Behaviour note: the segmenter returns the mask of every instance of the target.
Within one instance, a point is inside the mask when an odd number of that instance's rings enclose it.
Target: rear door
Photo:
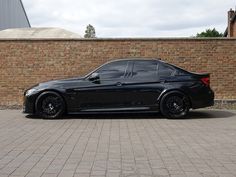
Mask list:
[[[158,62],[155,60],[136,60],[138,61],[133,61],[132,66],[130,73],[131,73],[128,78],[125,84],[126,88],[129,93],[127,97],[127,101],[130,105],[128,106],[133,107],[139,107],[145,109],[151,109],[149,108],[157,105],[157,99],[163,89],[163,84],[160,82],[158,74]]]

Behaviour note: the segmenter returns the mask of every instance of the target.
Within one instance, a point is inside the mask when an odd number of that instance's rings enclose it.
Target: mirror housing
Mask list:
[[[95,72],[96,73],[92,73],[89,77],[89,80],[92,81],[98,81],[99,79],[99,74]]]

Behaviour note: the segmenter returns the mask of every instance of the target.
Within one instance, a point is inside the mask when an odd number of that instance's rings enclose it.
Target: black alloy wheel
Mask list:
[[[168,94],[163,97],[161,101],[160,107],[161,113],[165,116],[169,118],[182,118],[186,116],[189,111],[189,100],[184,94],[180,93],[173,93],[175,92]]]
[[[41,94],[40,94],[36,101],[36,113],[40,116],[44,118],[50,118],[48,119],[58,118],[62,116],[65,111],[65,104],[63,99],[58,93],[52,92],[45,92]]]

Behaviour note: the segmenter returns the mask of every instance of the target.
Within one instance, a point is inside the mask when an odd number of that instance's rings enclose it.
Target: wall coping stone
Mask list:
[[[95,38],[91,39],[85,38],[0,38],[0,42],[5,41],[182,41],[215,41],[215,40],[219,41],[223,40],[224,41],[226,40],[231,41],[235,41],[236,39],[236,37],[229,38],[227,37],[217,37],[213,38],[209,37],[205,38],[198,38],[180,37],[168,37],[163,38],[159,37],[161,38]]]

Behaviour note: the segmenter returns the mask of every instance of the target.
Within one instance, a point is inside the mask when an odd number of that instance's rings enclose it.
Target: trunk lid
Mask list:
[[[200,80],[204,85],[209,87],[210,85],[210,73],[196,73],[190,72],[193,76],[195,78]]]

